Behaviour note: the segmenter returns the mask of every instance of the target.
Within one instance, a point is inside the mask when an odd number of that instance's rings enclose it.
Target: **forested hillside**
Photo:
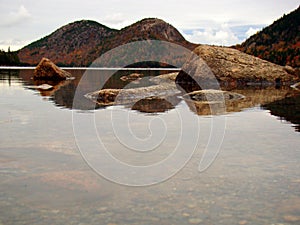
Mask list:
[[[258,57],[272,62],[281,65],[288,65],[294,67],[300,67],[300,7],[294,11],[288,14],[283,16],[272,24],[256,34],[252,36],[240,45],[234,47],[244,52]]]

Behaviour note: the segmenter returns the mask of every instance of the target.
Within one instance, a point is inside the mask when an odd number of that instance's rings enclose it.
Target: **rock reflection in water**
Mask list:
[[[195,101],[189,98],[184,98],[191,111],[192,111],[198,115],[202,115],[221,114],[233,112],[239,112],[245,109],[254,107],[262,105],[283,99],[289,96],[293,96],[295,93],[295,91],[289,87],[282,87],[278,89],[272,86],[267,87],[240,87],[236,89],[230,89],[230,92],[245,96],[244,98],[240,98],[233,100],[228,99],[224,98],[224,102],[213,102]],[[227,88],[223,88],[224,90]]]
[[[221,89],[227,91],[234,92],[245,96],[245,98],[232,101],[225,100],[225,104],[221,103],[211,103],[199,102],[184,98],[184,100],[191,111],[198,115],[211,115],[213,110],[214,114],[237,112],[250,108],[262,105],[265,109],[270,110],[272,114],[296,124],[296,130],[300,131],[299,124],[299,96],[297,91],[289,87],[284,87],[276,88],[272,86],[267,87],[259,86],[247,86],[243,87],[238,87],[230,88],[222,87]],[[76,90],[81,78],[86,71],[84,70],[69,70],[75,78],[75,80],[68,80],[59,82],[49,81],[35,81],[31,79],[33,75],[33,70],[26,69],[22,70],[8,70],[1,73],[2,80],[11,84],[11,80],[17,80],[21,78],[22,82],[25,86],[48,84],[54,87],[48,90],[37,89],[40,96],[50,96],[49,100],[53,102],[56,106],[73,109],[73,101]],[[106,71],[91,71],[88,78],[81,84],[82,90],[80,101],[80,105],[76,105],[78,110],[92,110],[106,107],[94,103],[84,97],[85,93],[96,90],[90,88],[92,82],[104,83],[103,88],[120,88],[127,87],[128,82],[122,82],[119,78],[133,71],[117,71],[112,75]],[[162,113],[173,109],[182,100],[177,95],[170,97],[155,97],[145,98],[124,107],[144,113]],[[150,71],[150,76],[155,76],[164,73],[168,71]],[[143,76],[148,76],[148,72]],[[137,86],[146,84],[143,83]],[[196,89],[190,88],[194,91]]]
[[[32,89],[38,90],[41,96],[46,96],[50,97],[49,100],[54,102],[56,106],[62,107],[70,109],[89,110],[97,109],[106,107],[94,103],[83,96],[90,92],[95,90],[90,88],[97,84],[101,87],[106,88],[115,88],[120,89],[124,88],[126,89],[130,81],[122,81],[119,77],[126,76],[132,73],[138,71],[117,71],[95,70],[88,71],[83,69],[79,70],[70,69],[68,70],[75,78],[74,80],[54,81],[33,80],[33,70],[29,69],[23,70],[17,70],[16,72],[19,77],[23,80],[24,85],[29,87],[32,86]],[[147,75],[151,77],[160,74],[166,73],[169,71],[146,71]],[[133,83],[134,87],[138,87],[147,86],[151,84],[149,81],[148,83],[146,79],[141,82],[134,84]],[[43,84],[48,84],[54,87],[46,90],[40,89],[36,87]],[[76,103],[76,108],[74,108],[73,103],[76,90],[78,92],[76,96],[80,98]],[[81,81],[81,79],[85,74],[85,79]],[[80,81],[80,89],[77,88]]]
[[[34,88],[37,87],[36,89],[39,91],[41,96],[43,96],[48,97],[53,95],[61,88],[71,83],[70,82],[69,80],[56,81],[34,80],[33,82],[34,86],[33,86]],[[47,85],[53,86],[52,87],[47,89],[39,88],[37,88],[41,86],[46,84]],[[29,87],[30,89],[30,86]]]
[[[265,104],[262,105],[262,108],[265,109],[270,110],[270,113],[280,118],[295,124],[295,130],[300,133],[300,94],[297,95],[293,96],[282,99]]]

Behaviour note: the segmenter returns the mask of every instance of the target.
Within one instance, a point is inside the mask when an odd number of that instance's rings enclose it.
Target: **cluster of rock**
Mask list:
[[[206,104],[231,102],[244,99],[244,96],[241,94],[220,90],[220,83],[238,84],[261,83],[266,82],[269,84],[286,84],[295,83],[298,78],[293,72],[293,68],[286,68],[246,54],[231,48],[200,45],[194,50],[189,59],[185,64],[180,72],[157,76],[150,80],[155,84],[152,86],[139,88],[125,89],[104,89],[85,95],[90,99],[97,103],[106,105],[113,104],[124,104],[132,102],[139,101],[144,98],[150,98],[154,96],[161,98],[165,96],[171,96],[181,93],[190,106],[193,102],[197,102],[197,107],[203,108],[205,103]],[[124,79],[135,79],[139,78],[139,74],[135,74],[128,76],[122,78]],[[178,90],[176,83],[180,86]]]
[[[189,106],[192,104],[196,111],[203,108],[205,104],[230,102],[243,99],[245,97],[241,94],[235,93],[220,90],[220,83],[235,84],[249,84],[249,82],[260,83],[265,82],[277,84],[290,84],[294,83],[294,88],[299,88],[299,83],[296,83],[299,78],[294,72],[293,68],[283,67],[246,54],[231,48],[201,45],[194,50],[189,59],[184,65],[182,69],[179,73],[173,73],[165,75],[160,75],[149,80],[153,82],[153,86],[125,89],[104,89],[85,94],[85,97],[101,105],[123,104],[132,105],[133,108],[151,112],[149,108],[152,104],[163,105],[165,109],[170,109],[174,107],[173,103],[170,105],[166,99],[179,94],[183,95]],[[43,80],[64,80],[70,78],[71,74],[59,68],[47,58],[43,58],[34,71],[34,79]],[[142,78],[142,74],[133,73],[133,74],[119,78],[124,81],[135,81]],[[151,111],[159,111],[160,107],[156,108]],[[196,92],[190,87],[196,87]],[[177,99],[174,104],[178,104]],[[179,90],[176,84],[179,84]],[[193,102],[197,102],[196,106]],[[142,106],[147,105],[147,107]]]

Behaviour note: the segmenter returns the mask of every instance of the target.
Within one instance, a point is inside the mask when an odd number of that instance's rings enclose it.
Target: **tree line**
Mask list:
[[[9,47],[7,52],[3,50],[0,50],[0,65],[3,66],[16,66],[20,65],[20,62],[17,52],[10,51],[10,49]]]

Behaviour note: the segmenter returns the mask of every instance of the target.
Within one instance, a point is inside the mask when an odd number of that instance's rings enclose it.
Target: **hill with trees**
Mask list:
[[[49,35],[22,48],[18,53],[21,62],[30,65],[35,65],[44,57],[48,58],[59,66],[88,66],[97,58],[104,53],[118,46],[136,41],[145,40],[159,40],[166,41],[178,44],[193,50],[196,46],[196,45],[185,40],[183,36],[179,33],[177,29],[162,20],[154,18],[147,18],[149,19],[144,19],[120,30],[112,29],[94,21],[86,20],[77,21],[66,25],[58,29]]]
[[[300,67],[300,6],[297,9],[287,15],[283,15],[281,18],[276,21],[271,25],[265,28],[261,31],[252,36],[240,45],[234,47],[244,52],[258,57],[269,61],[283,66],[288,65],[294,67]]]

